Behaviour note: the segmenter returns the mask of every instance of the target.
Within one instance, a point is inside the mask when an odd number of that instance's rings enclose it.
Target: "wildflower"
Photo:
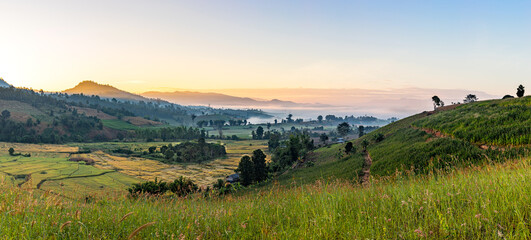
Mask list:
[[[481,214],[477,214],[476,213],[475,218],[479,218],[483,215]]]

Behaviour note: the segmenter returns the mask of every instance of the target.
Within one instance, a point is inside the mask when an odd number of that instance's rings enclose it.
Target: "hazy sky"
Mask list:
[[[88,79],[136,92],[166,88],[199,89],[279,87],[300,88],[395,88],[418,87],[423,88],[472,89],[496,94],[513,92],[518,84],[531,83],[531,1],[525,1],[336,1],[174,1],[11,1],[1,0],[0,5],[0,76],[11,84],[48,90],[61,90],[72,87],[82,80]]]

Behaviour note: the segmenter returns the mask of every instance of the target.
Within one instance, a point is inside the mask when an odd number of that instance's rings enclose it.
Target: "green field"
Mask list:
[[[7,238],[45,238],[74,239],[101,238],[126,239],[142,225],[151,224],[137,231],[137,239],[311,239],[529,239],[531,235],[531,174],[530,159],[521,159],[501,165],[492,165],[481,168],[462,169],[438,175],[418,176],[397,175],[391,180],[374,180],[370,188],[344,181],[334,182],[319,181],[313,184],[295,187],[277,187],[267,190],[260,190],[235,197],[215,198],[204,198],[199,194],[187,199],[160,198],[135,200],[117,196],[98,198],[90,202],[60,199],[53,195],[36,195],[5,183],[0,185],[0,234]]]
[[[482,144],[491,144],[501,146],[514,145],[512,146],[525,145],[531,145],[531,96],[521,98],[501,100],[494,100],[471,103],[462,105],[451,111],[443,111],[420,120],[414,123],[415,126],[437,130],[454,137],[475,143]]]
[[[78,198],[83,198],[87,195],[97,195],[111,191],[122,193],[133,183],[157,178],[166,181],[172,181],[182,176],[192,179],[202,187],[210,186],[218,179],[223,179],[227,176],[234,173],[242,156],[248,154],[257,149],[267,150],[267,142],[263,140],[232,141],[228,140],[214,140],[213,142],[225,145],[227,150],[227,157],[201,163],[165,164],[158,161],[139,157],[127,157],[110,154],[113,149],[129,149],[135,151],[147,151],[149,147],[167,145],[169,142],[135,142],[129,143],[115,142],[93,143],[75,143],[67,145],[45,145],[14,143],[0,143],[0,171],[6,180],[27,189],[37,189],[41,191],[51,190],[64,196]],[[95,160],[95,166],[86,165],[82,162],[78,163],[67,160],[71,157],[81,157]],[[32,157],[9,156],[6,151],[11,147],[15,148],[17,152],[30,153]],[[75,154],[80,149],[90,149],[92,153],[82,154]],[[179,142],[172,142],[173,145]]]
[[[149,147],[154,146],[159,147],[163,145],[176,144],[180,142],[138,142],[126,143],[116,142],[94,143],[81,143],[69,144],[72,146],[84,149],[91,149],[93,153],[87,154],[83,154],[80,156],[96,160],[96,166],[103,169],[115,170],[121,173],[144,180],[153,180],[156,178],[167,181],[172,181],[182,176],[186,177],[193,180],[202,187],[210,186],[219,179],[223,179],[227,176],[233,174],[240,160],[243,155],[250,155],[255,149],[261,149],[266,152],[267,148],[267,140],[247,140],[243,141],[221,140],[208,140],[208,142],[221,144],[226,147],[227,153],[226,157],[200,163],[165,164],[157,160],[148,159],[139,157],[129,157],[110,154],[108,153],[115,149],[127,149],[138,152],[147,151]]]
[[[68,154],[54,153],[39,153],[34,152],[31,157],[11,156],[4,154],[0,154],[0,170],[4,176],[4,180],[12,183],[22,188],[33,189],[37,189],[41,191],[52,191],[63,196],[70,197],[84,197],[88,195],[97,195],[110,192],[121,192],[133,183],[139,182],[138,179],[119,173],[114,170],[104,170],[82,163],[68,161]]]

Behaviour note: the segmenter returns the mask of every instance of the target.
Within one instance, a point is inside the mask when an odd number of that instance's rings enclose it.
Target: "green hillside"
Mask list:
[[[531,149],[531,97],[516,99],[492,100],[446,107],[433,112],[425,112],[401,120],[381,128],[354,141],[355,154],[348,154],[344,153],[345,144],[338,144],[313,151],[309,161],[299,165],[296,169],[290,169],[276,179],[282,183],[296,182],[301,183],[312,182],[318,179],[332,179],[337,178],[358,181],[363,174],[363,167],[370,168],[370,176],[384,176],[393,175],[397,170],[401,172],[412,170],[416,173],[426,173],[439,169],[450,169],[484,163],[501,162],[523,156],[529,156]],[[372,160],[372,164],[367,166],[362,144],[363,140],[368,142],[367,152]]]
[[[345,144],[335,144],[312,151],[289,169],[268,182],[231,195],[220,196],[214,192],[200,192],[181,198],[171,195],[134,198],[118,193],[109,193],[82,198],[64,198],[51,191],[34,191],[30,187],[41,179],[47,179],[42,189],[63,189],[74,192],[89,181],[89,190],[99,188],[111,182],[117,186],[128,184],[130,179],[116,172],[88,167],[43,155],[36,159],[6,158],[0,163],[7,169],[0,176],[0,235],[8,238],[79,239],[358,239],[529,239],[531,235],[531,191],[530,147],[527,143],[515,144],[515,139],[522,139],[517,131],[526,131],[526,125],[518,126],[511,121],[481,119],[503,117],[506,110],[522,109],[511,113],[517,119],[529,113],[529,98],[471,103],[466,105],[446,107],[435,112],[424,112],[396,122],[353,141],[355,153],[345,154]],[[506,144],[489,145],[454,133],[469,131],[505,129],[505,123],[521,130],[504,132]],[[23,164],[33,165],[23,174],[16,174],[12,170]],[[57,162],[53,167],[42,172],[41,165],[51,161]],[[445,124],[451,121],[464,124],[461,128],[451,128]],[[64,171],[72,174],[67,180],[59,177]],[[482,125],[471,126],[473,121],[483,121]],[[524,132],[524,140],[530,132]]]

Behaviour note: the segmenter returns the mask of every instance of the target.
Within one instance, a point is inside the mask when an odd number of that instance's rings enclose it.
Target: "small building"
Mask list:
[[[226,179],[226,182],[232,183],[239,182],[240,178],[239,174],[236,173],[236,174],[229,175]]]
[[[344,143],[345,142],[344,138],[338,138],[337,141],[337,143]]]

